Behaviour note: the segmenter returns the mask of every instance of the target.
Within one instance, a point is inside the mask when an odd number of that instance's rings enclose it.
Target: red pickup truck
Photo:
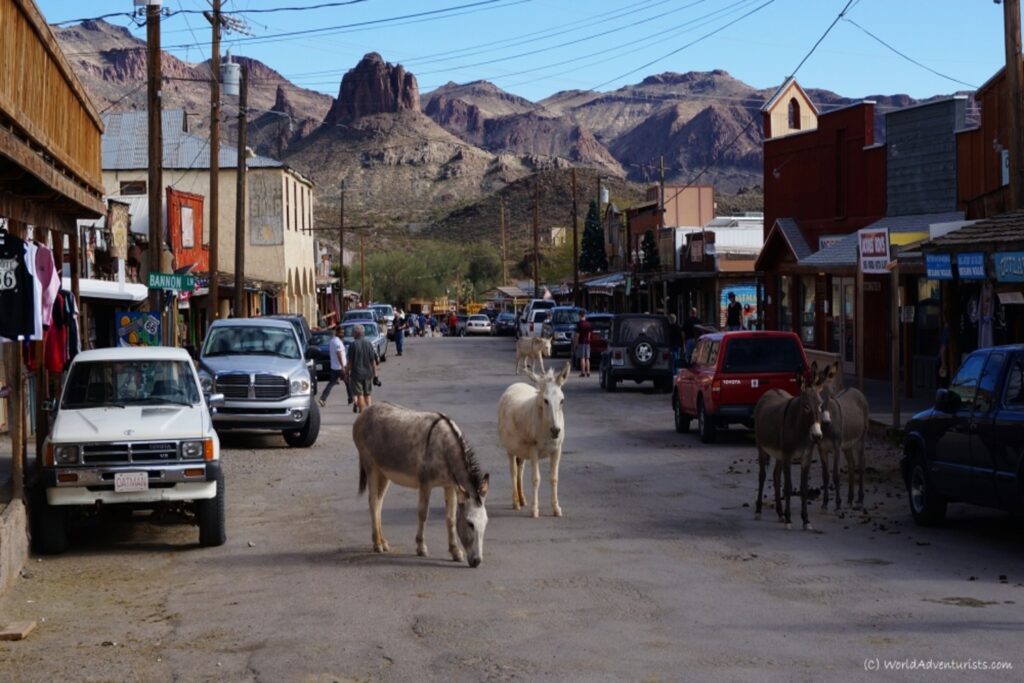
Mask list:
[[[760,331],[733,331],[705,335],[698,340],[690,365],[677,372],[672,398],[676,432],[689,432],[691,419],[697,418],[700,440],[707,444],[715,441],[718,428],[734,423],[751,425],[754,407],[762,395],[770,389],[783,389],[794,395],[797,391],[797,373],[804,373],[809,366],[800,338],[792,332]]]

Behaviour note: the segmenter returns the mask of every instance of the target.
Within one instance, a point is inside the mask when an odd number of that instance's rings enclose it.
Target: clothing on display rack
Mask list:
[[[12,339],[33,335],[37,330],[37,322],[41,333],[41,319],[38,314],[40,308],[36,294],[34,272],[34,262],[27,258],[28,250],[25,242],[4,229],[0,229],[0,311],[4,311],[0,318],[0,337]]]

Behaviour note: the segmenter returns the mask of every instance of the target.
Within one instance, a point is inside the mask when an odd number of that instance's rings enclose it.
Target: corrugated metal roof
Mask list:
[[[1002,251],[1009,247],[1018,248],[1024,246],[1024,210],[1018,210],[982,220],[922,244],[920,249],[925,252],[948,251],[977,251],[981,250]]]
[[[799,260],[799,265],[804,266],[824,267],[833,266],[847,266],[856,265],[858,254],[858,235],[856,232],[845,236],[837,242],[817,252]]]
[[[103,114],[105,129],[102,139],[102,170],[139,170],[148,168],[148,116],[146,110]],[[181,110],[164,110],[162,117],[163,147],[163,168],[168,169],[208,169],[210,165],[209,140],[185,131],[185,112]],[[221,144],[219,151],[219,163],[222,168],[236,168],[238,147]],[[266,157],[258,155],[248,160],[248,168],[285,168],[285,163]]]
[[[798,261],[811,255],[812,251],[807,244],[797,223],[793,218],[780,218],[775,222],[777,226],[789,245],[792,252]]]
[[[963,220],[963,212],[946,212],[940,213],[885,217],[865,227],[874,229],[888,228],[890,233],[928,232],[929,225]],[[840,241],[805,258],[799,260],[799,265],[820,268],[834,266],[856,266],[858,257],[858,244],[857,233],[855,232],[843,237]]]

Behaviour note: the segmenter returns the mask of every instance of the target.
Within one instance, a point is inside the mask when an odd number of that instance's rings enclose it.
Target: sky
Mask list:
[[[609,90],[638,82],[650,74],[721,69],[757,88],[771,88],[784,82],[849,1],[852,6],[796,74],[804,87],[825,88],[851,98],[903,93],[919,98],[979,87],[1004,64],[1003,7],[988,0],[349,0],[345,6],[260,13],[253,10],[326,4],[333,0],[224,0],[224,10],[247,22],[251,37],[233,31],[224,36],[224,48],[262,61],[299,85],[336,96],[342,76],[367,52],[377,51],[389,62],[402,64],[417,77],[422,94],[450,81],[490,80],[505,90],[535,101],[565,89]],[[164,9],[174,14],[162,22],[163,48],[191,63],[209,58],[210,28],[199,10],[209,9],[209,0],[163,0]],[[131,23],[132,0],[35,0],[49,22],[59,22],[119,12],[109,22],[131,28],[133,34],[145,40],[145,29]]]

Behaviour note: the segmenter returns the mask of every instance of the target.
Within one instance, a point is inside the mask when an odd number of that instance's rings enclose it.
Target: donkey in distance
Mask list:
[[[759,461],[758,495],[755,506],[755,518],[760,520],[767,467],[771,458],[776,458],[773,473],[776,512],[787,528],[791,528],[790,498],[792,494],[791,463],[798,458],[801,468],[801,516],[804,530],[811,530],[807,509],[808,479],[814,448],[823,438],[822,420],[821,379],[815,362],[811,367],[810,380],[801,373],[797,376],[799,391],[795,397],[778,388],[765,393],[754,407],[754,425]],[[780,473],[784,481],[784,510],[780,491]]]
[[[857,507],[864,507],[865,442],[869,426],[869,406],[865,395],[857,388],[836,389],[837,377],[841,377],[838,361],[826,367],[823,371],[821,380],[822,390],[821,394],[824,405],[823,421],[824,435],[818,447],[823,464],[830,453],[833,457],[832,476],[835,495],[835,509],[839,510],[841,505],[839,457],[841,452],[845,456],[848,480],[848,505],[854,507],[854,476],[858,481]],[[827,509],[828,499],[826,483],[823,505]]]
[[[485,501],[489,488],[489,475],[481,473],[472,449],[454,421],[444,414],[415,411],[389,403],[373,404],[360,414],[353,424],[353,438],[359,454],[359,494],[368,488],[374,552],[389,552],[390,548],[381,528],[381,511],[383,500],[390,482],[419,491],[417,539],[417,555],[427,556],[428,552],[424,537],[431,490],[438,486],[444,489],[449,550],[453,561],[462,562],[464,548],[469,566],[478,567],[483,558],[484,536],[488,520]]]

